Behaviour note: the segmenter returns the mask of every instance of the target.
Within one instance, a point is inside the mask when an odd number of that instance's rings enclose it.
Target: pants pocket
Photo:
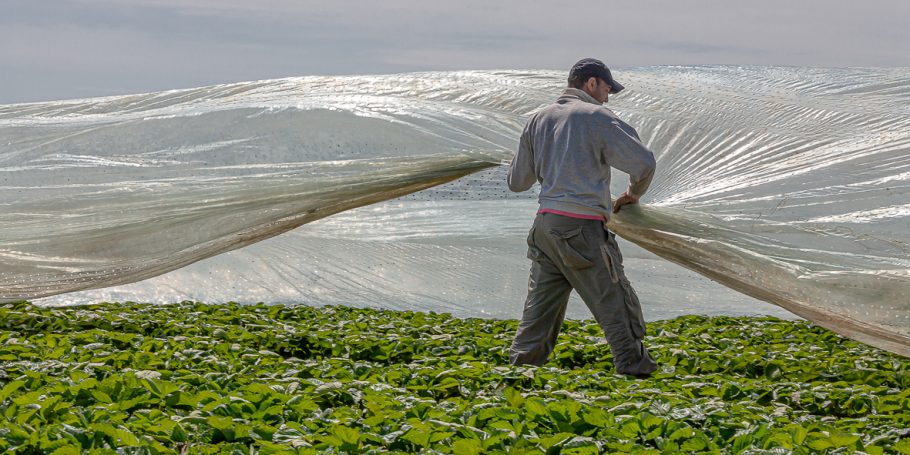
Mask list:
[[[539,248],[535,244],[533,238],[535,232],[535,228],[533,226],[528,234],[527,241],[528,248],[527,253],[527,258],[533,261],[541,261],[543,254]]]
[[[566,266],[575,269],[582,269],[594,266],[594,262],[583,255],[578,249],[585,250],[587,245],[582,234],[583,228],[581,226],[563,230],[561,229],[551,229],[549,233],[559,255]]]
[[[613,257],[607,244],[605,243],[601,245],[601,252],[607,269],[611,278],[611,282],[615,283],[619,283],[619,275],[616,268],[616,261]]]

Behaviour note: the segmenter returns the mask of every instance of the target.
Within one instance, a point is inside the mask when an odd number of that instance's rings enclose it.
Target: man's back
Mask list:
[[[522,191],[531,187],[536,180],[542,184],[539,199],[541,208],[586,215],[610,217],[610,167],[614,167],[628,173],[633,183],[632,190],[638,195],[643,194],[650,182],[655,166],[653,154],[642,145],[635,131],[583,91],[570,88],[553,104],[541,110],[530,119],[521,137],[519,150],[509,169],[509,186],[514,191]]]

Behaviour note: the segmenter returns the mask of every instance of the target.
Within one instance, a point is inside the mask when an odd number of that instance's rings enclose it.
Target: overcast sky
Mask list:
[[[853,66],[910,67],[910,0],[753,0],[581,1],[487,0],[372,0],[368,1],[248,0],[0,0],[0,104],[133,93],[289,76],[339,74],[367,74],[433,70],[480,69],[567,69],[578,59],[589,56],[600,58],[612,67],[679,64],[782,65],[840,67]]]

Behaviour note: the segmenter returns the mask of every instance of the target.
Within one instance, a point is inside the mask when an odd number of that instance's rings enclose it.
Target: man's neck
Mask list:
[[[598,105],[602,105],[603,103],[598,102],[595,98],[583,90],[574,88],[566,88],[562,95],[571,95],[576,96],[582,100],[590,103]]]

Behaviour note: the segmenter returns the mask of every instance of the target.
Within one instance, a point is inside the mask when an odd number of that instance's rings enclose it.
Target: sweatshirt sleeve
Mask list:
[[[532,144],[530,136],[530,128],[531,122],[529,121],[520,137],[519,147],[517,152],[513,157],[508,170],[508,186],[511,191],[516,192],[521,192],[530,189],[537,180],[536,174],[534,170],[534,160]]]
[[[655,173],[656,163],[653,153],[641,143],[640,139],[634,129],[630,126],[614,119],[607,128],[608,131],[606,145],[604,150],[606,161],[613,167],[627,173],[630,177],[629,193],[637,197],[644,195],[648,188]]]

